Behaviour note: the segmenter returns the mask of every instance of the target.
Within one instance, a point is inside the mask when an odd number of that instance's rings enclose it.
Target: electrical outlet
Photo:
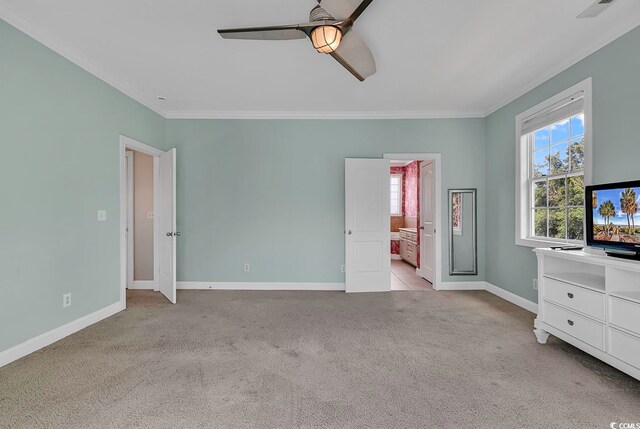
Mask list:
[[[107,219],[107,211],[105,210],[98,210],[98,221],[106,221]]]
[[[533,280],[532,278],[533,289],[536,290],[538,289],[538,280],[539,279],[535,278]]]
[[[71,293],[66,293],[68,294],[63,294],[63,308],[65,308],[71,306]]]
[[[153,211],[149,211],[147,214],[147,219],[153,219],[154,217],[154,213]]]
[[[245,263],[244,266],[244,272],[250,272],[250,265],[249,263]]]
[[[346,267],[347,266],[343,265],[341,267],[341,272],[344,273],[346,272]]]

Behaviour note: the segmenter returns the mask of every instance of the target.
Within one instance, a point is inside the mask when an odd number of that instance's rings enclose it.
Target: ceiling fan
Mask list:
[[[300,24],[262,27],[227,29],[221,29],[217,31],[223,38],[230,39],[269,40],[285,40],[310,38],[315,49],[320,53],[329,54],[358,79],[362,81],[376,72],[375,61],[371,52],[366,44],[353,30],[354,23],[370,4],[374,0],[318,0],[319,5],[311,10],[309,22]]]

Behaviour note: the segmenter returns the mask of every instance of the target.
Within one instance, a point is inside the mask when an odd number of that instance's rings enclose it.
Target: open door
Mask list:
[[[419,232],[420,234],[420,270],[422,277],[433,284],[434,282],[435,249],[435,224],[434,220],[435,208],[434,169],[434,161],[421,162],[421,181],[420,210],[421,216]]]
[[[345,203],[346,271],[346,292],[379,292],[390,291],[390,217],[389,160],[375,159],[346,159],[345,170],[346,199]]]
[[[176,302],[176,240],[180,233],[176,231],[176,149],[172,149],[160,156],[159,177],[159,205],[158,222],[159,228],[157,236],[160,243],[159,248],[160,255],[159,260],[159,291],[170,301],[175,304]]]

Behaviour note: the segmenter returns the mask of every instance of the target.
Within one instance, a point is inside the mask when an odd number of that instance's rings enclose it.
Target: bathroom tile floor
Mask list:
[[[429,290],[433,290],[432,284],[426,280],[418,276],[415,271],[415,267],[402,260],[391,260],[391,291],[408,291]]]

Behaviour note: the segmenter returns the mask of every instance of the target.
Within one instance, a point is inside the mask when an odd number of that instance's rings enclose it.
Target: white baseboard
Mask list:
[[[469,281],[467,282],[441,282],[437,290],[446,290],[450,291],[463,290],[486,290],[485,283],[484,281]]]
[[[4,351],[0,352],[0,367],[10,363],[64,338],[89,326],[113,315],[125,309],[121,301],[61,326],[30,339],[22,343]]]
[[[442,282],[437,290],[446,290],[450,291],[461,290],[484,290],[510,302],[535,314],[538,312],[538,305],[535,303],[485,281],[471,281],[467,282]]]
[[[132,287],[130,287],[130,289],[141,290],[158,290],[157,285],[157,283],[153,280],[149,281],[134,281]]]
[[[235,290],[258,291],[262,290],[277,291],[345,291],[345,283],[308,283],[286,282],[194,282],[177,282],[177,289],[188,290]]]
[[[260,282],[177,282],[177,289],[186,290],[228,290],[265,291],[345,291],[345,283],[282,283],[274,282],[270,283]],[[438,290],[448,291],[477,290],[485,290],[520,307],[537,314],[537,304],[505,290],[484,281],[469,281],[467,282],[442,282]]]
[[[538,304],[528,300],[499,287],[487,282],[483,282],[487,285],[485,290],[520,307],[525,309],[535,314],[539,313],[538,312]]]
[[[398,254],[391,254],[391,259],[394,260],[402,260],[402,257]]]

